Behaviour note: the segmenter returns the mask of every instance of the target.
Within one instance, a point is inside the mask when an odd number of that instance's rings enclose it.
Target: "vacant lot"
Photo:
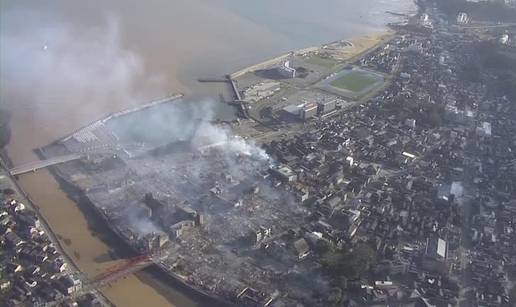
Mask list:
[[[316,65],[328,68],[331,68],[335,66],[335,65],[339,63],[337,61],[330,58],[324,57],[318,54],[317,55],[313,55],[306,59],[306,62],[310,64]]]
[[[331,86],[335,87],[340,89],[347,90],[354,92],[360,92],[364,90],[378,81],[377,77],[369,74],[365,72],[351,72],[331,82]]]

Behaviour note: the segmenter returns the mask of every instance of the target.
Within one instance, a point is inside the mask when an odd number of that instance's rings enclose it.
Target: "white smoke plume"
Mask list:
[[[1,13],[2,25],[0,32],[0,89],[3,100],[9,109],[30,111],[33,117],[55,122],[79,120],[85,121],[145,100],[150,96],[159,97],[164,79],[162,75],[147,76],[143,59],[136,53],[124,47],[122,42],[118,19],[112,16],[106,17],[102,23],[88,27],[78,28],[57,18],[52,19],[39,13],[26,10],[9,10]]]
[[[8,101],[8,108],[30,110],[34,116],[52,126],[80,119],[81,123],[76,125],[71,130],[113,112],[147,100],[161,96],[159,90],[165,79],[161,76],[147,77],[143,59],[136,53],[124,47],[117,18],[107,17],[104,23],[84,29],[75,28],[58,20],[47,20],[42,28],[39,14],[24,12],[2,12],[3,24],[8,26],[1,29],[0,60],[1,95],[16,97],[16,101]],[[192,147],[201,151],[215,149],[226,165],[228,173],[242,178],[250,174],[254,163],[239,163],[239,155],[254,160],[256,165],[266,166],[269,158],[263,149],[252,142],[235,135],[229,127],[213,123],[217,115],[217,102],[210,100],[197,101],[186,101],[175,103],[172,112],[147,112],[148,117],[134,117],[134,120],[119,121],[117,129],[135,137],[139,141],[149,143],[149,147],[163,145],[169,142],[191,140]],[[123,214],[129,222],[141,235],[158,230],[151,220],[141,217],[131,204]],[[202,174],[210,173],[211,159],[199,159],[198,164],[191,168],[190,178],[195,181]],[[23,19],[27,24],[22,27],[17,27]],[[58,136],[64,136],[65,130]],[[179,188],[182,182],[176,182]]]
[[[204,121],[198,129],[192,143],[201,149],[206,148],[211,148],[216,147],[221,150],[231,153],[248,156],[265,161],[269,159],[269,157],[266,152],[252,141],[246,140],[239,136],[235,135],[228,129],[215,125],[208,121]]]

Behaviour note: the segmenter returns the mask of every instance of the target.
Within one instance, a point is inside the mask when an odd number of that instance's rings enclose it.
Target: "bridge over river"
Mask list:
[[[31,172],[34,172],[40,169],[50,166],[63,163],[70,161],[77,160],[83,157],[83,154],[68,154],[70,155],[65,155],[43,160],[31,162],[21,165],[15,167],[9,170],[9,173],[13,176],[19,175]]]

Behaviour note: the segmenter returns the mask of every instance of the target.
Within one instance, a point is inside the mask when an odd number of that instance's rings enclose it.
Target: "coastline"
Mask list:
[[[135,249],[127,242],[121,234],[109,226],[109,221],[99,209],[85,197],[84,193],[65,180],[59,172],[58,167],[53,166],[48,168],[51,175],[58,182],[60,190],[66,194],[78,207],[87,218],[89,222],[96,224],[102,224],[101,239],[106,242],[117,251],[125,254],[136,255]],[[209,303],[211,307],[215,301],[226,305],[230,302],[222,301],[218,298],[188,283],[165,268],[157,264],[155,264],[145,270],[150,280],[141,279],[143,282],[161,286],[170,287],[184,291],[200,299],[200,304]],[[391,31],[376,33],[378,40],[375,44],[370,45],[356,53],[349,55],[348,61],[352,61],[365,55],[395,37],[396,33]],[[266,65],[270,65],[284,58],[290,54],[290,53],[259,63],[237,71],[229,76],[237,76],[258,69]],[[124,115],[132,112],[136,112],[147,107],[154,106],[153,102],[141,106],[109,115],[84,127],[88,127],[96,122],[103,122],[108,120],[113,117]],[[322,47],[310,47],[293,52],[298,53],[312,52],[318,50]],[[44,158],[43,153],[38,148],[35,151],[39,158]],[[364,37],[359,37],[349,41],[364,40]],[[161,289],[160,293],[166,296],[166,290]],[[209,299],[211,302],[201,302],[205,299]]]
[[[169,102],[173,102],[180,99],[184,97],[184,94],[180,93],[175,94],[171,94],[171,95],[156,99],[142,105],[131,108],[107,115],[99,119],[77,129],[73,132],[69,134],[70,135],[61,139],[65,141],[72,137],[75,133],[81,130],[93,125],[97,123],[104,123],[110,119],[125,115],[130,113],[144,110],[148,108],[151,108],[158,105]]]
[[[353,50],[347,50],[344,57],[338,60],[343,61],[349,61],[353,62],[355,59],[363,56],[394,38],[397,34],[397,32],[391,29],[380,31],[372,34],[354,37],[343,41],[350,42],[353,46],[349,48]],[[247,73],[262,69],[277,64],[286,59],[291,55],[305,55],[311,53],[320,51],[325,46],[337,42],[336,40],[332,42],[329,42],[320,46],[316,46],[308,47],[282,54],[275,57],[253,65],[245,67],[227,75],[232,79],[236,79]]]
[[[133,257],[138,255],[138,251],[126,241],[125,237],[115,229],[111,227],[108,219],[101,210],[90,201],[86,196],[83,191],[79,189],[72,184],[66,181],[60,173],[58,167],[48,167],[49,171],[59,184],[61,190],[75,202],[84,215],[88,217],[89,221],[104,229],[101,233],[102,239],[108,241],[110,245],[114,249],[116,254],[122,254],[126,258]],[[156,281],[155,285],[161,283],[166,283],[166,286],[171,286],[181,291],[185,291],[187,294],[195,296],[197,303],[210,304],[206,306],[219,306],[213,303],[223,303],[220,306],[227,306],[227,302],[221,302],[216,298],[204,292],[200,292],[196,289],[165,269],[158,264],[154,264],[143,270],[152,278]],[[41,158],[45,158],[44,154],[38,148],[34,152]],[[167,293],[165,290],[159,292],[166,297]],[[98,292],[102,292],[101,288]]]
[[[112,242],[117,242],[111,237],[123,238],[109,226],[109,221],[102,217],[101,212],[85,197],[81,196],[82,191],[72,191],[70,183],[66,182],[60,175],[57,167],[49,167],[50,174],[54,177],[59,184],[60,190],[71,198],[89,221],[93,217],[92,213],[102,220],[101,222],[110,233],[101,233],[101,240],[109,243],[110,248]],[[212,296],[199,289],[195,288],[176,276],[171,275],[169,271],[158,265],[154,265],[144,271],[145,278],[134,274],[144,283],[150,284],[156,290],[156,286],[161,287],[183,288],[182,290],[189,292],[188,295],[197,296],[217,300]],[[291,53],[287,53],[260,63],[252,65],[230,74],[231,78],[236,78],[250,71],[256,70],[265,65],[270,65],[279,62],[287,57]],[[37,204],[34,204],[29,197],[28,202],[35,208],[44,224],[50,230],[57,241],[64,257],[69,261],[77,271],[82,272],[79,267],[67,253],[63,249],[57,235],[52,232],[52,229],[47,221],[39,211]],[[361,57],[385,43],[383,39],[389,32],[392,37],[396,37],[396,33],[392,31],[386,31],[376,35],[383,37],[380,41],[366,49],[351,56],[350,59]],[[134,252],[130,245],[125,242],[119,245],[114,247],[117,251]],[[293,53],[305,53],[318,50],[322,47],[310,47],[295,51]],[[119,112],[118,116],[142,109],[144,106],[134,108],[138,110],[127,109],[129,110]],[[165,289],[157,289],[158,292],[165,297],[169,295]],[[14,182],[22,193],[28,196],[18,184],[18,182],[13,178]],[[118,113],[108,115],[99,121],[107,120]],[[41,152],[35,149],[36,154],[41,158]],[[363,39],[363,37],[359,37],[349,40],[351,41]],[[85,211],[91,211],[86,214]],[[168,302],[172,301],[167,298]],[[83,127],[75,131],[85,128]]]

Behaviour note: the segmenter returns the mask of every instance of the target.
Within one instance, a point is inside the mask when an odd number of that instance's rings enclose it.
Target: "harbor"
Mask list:
[[[110,256],[115,253],[116,240],[110,239],[107,230],[101,221],[94,218],[94,214],[88,211],[86,206],[79,206],[62,192],[60,186],[46,168],[20,176],[19,183],[22,189],[26,191],[40,208],[42,214],[55,231],[62,242],[65,251],[86,275],[95,276],[111,265]],[[35,119],[27,110],[29,103],[19,99],[8,99],[16,102],[13,107],[14,115],[13,140],[23,140],[10,145],[8,151],[14,165],[22,165],[38,159],[33,153],[32,149],[47,145],[90,124],[91,120],[134,107],[138,102],[146,100],[97,99],[84,101],[71,96],[54,98],[55,105],[48,105],[49,112]],[[238,55],[233,52],[240,49],[231,47],[221,49],[222,53],[214,54],[215,59],[227,58],[216,67],[207,64],[204,71],[193,65],[195,72],[185,76],[182,70],[180,74],[175,62],[171,62],[170,49],[156,57],[143,50],[143,55],[150,58],[150,68],[162,67],[164,63],[169,63],[169,76],[182,75],[180,80],[171,77],[165,88],[183,90],[189,95],[193,92],[204,92],[204,85],[192,85],[197,77],[219,72],[224,73],[228,68],[236,70],[245,65],[292,48],[283,46],[281,51],[276,47],[270,47],[262,53],[250,52],[245,46],[256,44],[263,46],[270,46],[261,33],[250,40],[238,39],[240,45],[244,46]],[[183,306],[196,306],[195,301],[180,293],[175,292],[166,285],[144,271],[137,274],[138,277],[129,276],[102,290],[113,304],[122,306],[145,305],[162,306],[172,304]],[[189,63],[188,57],[175,53],[172,61]],[[362,34],[356,29],[345,34],[348,38]],[[245,31],[250,29],[247,24],[240,30]],[[300,45],[312,45],[312,43],[299,42]],[[148,95],[148,97],[159,96],[160,93]],[[219,89],[210,92],[216,96]],[[73,90],[65,88],[64,94]],[[48,52],[53,50],[50,42]],[[368,31],[375,32],[377,28],[372,28]],[[340,37],[333,32],[332,37]],[[136,51],[142,51],[137,45]],[[144,84],[142,77],[139,83]],[[183,81],[194,80],[189,83]]]
[[[178,107],[183,104],[168,104],[183,97],[178,95],[175,99],[165,99],[158,103],[145,104],[140,108],[136,108],[110,115],[83,128],[57,142],[43,148],[38,152],[41,157],[47,159],[70,152],[85,152],[85,148],[103,148],[103,151],[90,151],[87,157],[78,162],[70,162],[64,166],[58,165],[50,167],[52,173],[58,180],[62,188],[72,200],[89,208],[100,222],[105,224],[114,236],[118,238],[132,251],[128,257],[149,252],[146,247],[141,246],[142,242],[146,242],[148,233],[138,234],[128,225],[113,224],[113,220],[118,214],[115,209],[107,209],[110,205],[99,206],[97,202],[106,196],[101,196],[104,191],[117,191],[127,186],[126,178],[121,183],[115,172],[113,177],[103,184],[99,184],[99,178],[90,182],[98,182],[92,185],[79,178],[85,178],[86,174],[82,174],[79,166],[84,163],[103,164],[119,164],[118,160],[134,167],[136,172],[144,171],[137,165],[155,162],[141,162],[141,159],[148,159],[148,152],[154,152],[164,158],[170,147],[167,143],[171,142],[184,141],[184,136],[177,139],[162,139],[161,144],[152,142],[138,131],[131,128],[130,138],[137,137],[138,141],[145,145],[139,150],[142,154],[137,154],[129,147],[132,142],[121,136],[121,124],[125,127],[132,127],[134,121],[127,118],[141,118],[136,121],[140,122],[145,119],[137,114],[154,110],[156,114],[166,114],[164,107],[170,108]],[[214,293],[212,288],[200,287],[198,277],[189,276],[179,272],[174,268],[177,264],[169,259],[162,261],[155,261],[153,266],[148,271],[162,273],[155,275],[165,277],[174,284],[181,284],[181,288],[204,304],[212,305],[219,302],[223,305],[238,303],[235,299],[236,293],[227,293],[225,288],[220,289],[227,294]],[[249,104],[242,95],[243,90],[231,76],[227,75],[224,80],[218,79],[204,79],[199,81],[220,82],[226,82],[233,92],[234,96],[234,102],[239,103],[243,106]],[[203,126],[209,123],[214,130],[220,129],[216,126],[224,123],[212,122],[211,118],[201,118],[201,124],[181,128],[186,134],[188,138],[193,138],[189,146],[196,146],[196,138]],[[202,151],[217,151],[219,147],[226,147],[225,142],[232,142],[231,138],[211,146],[210,140],[202,140],[209,142],[196,149]],[[245,114],[241,114],[243,120],[250,121],[241,127],[256,125],[270,127],[270,131],[275,132],[280,130],[261,121],[250,119]],[[385,39],[378,42],[361,51],[363,55],[375,48],[381,48],[385,43]],[[245,69],[246,73],[239,77],[240,82],[245,82],[246,74],[254,74],[258,72],[251,69]],[[112,140],[113,144],[106,146],[95,145],[104,139]],[[151,115],[147,115],[159,122],[171,122],[166,117],[158,119]],[[139,196],[135,195],[126,200],[132,202],[137,201]],[[312,56],[304,53],[294,53],[301,57]],[[262,69],[271,69],[271,66],[258,65]],[[328,104],[326,112],[334,113]],[[152,128],[154,134],[161,135],[162,133]],[[277,63],[268,61],[273,69]],[[155,193],[159,195],[167,192],[163,190]],[[293,207],[293,215],[299,214]],[[104,155],[111,152],[112,158]],[[386,38],[392,40],[394,36],[390,35]],[[225,198],[220,199],[225,202],[231,202]],[[172,159],[168,165],[175,165]],[[191,162],[184,161],[186,167]],[[194,209],[184,209],[187,213]],[[138,160],[133,160],[134,156],[138,156]],[[128,196],[122,194],[116,198]],[[283,227],[291,224],[286,222]],[[312,48],[312,53],[318,51]],[[129,182],[129,187],[135,184]],[[271,302],[276,298],[270,297]],[[178,183],[170,183],[174,186]],[[225,123],[231,125],[236,123]]]

